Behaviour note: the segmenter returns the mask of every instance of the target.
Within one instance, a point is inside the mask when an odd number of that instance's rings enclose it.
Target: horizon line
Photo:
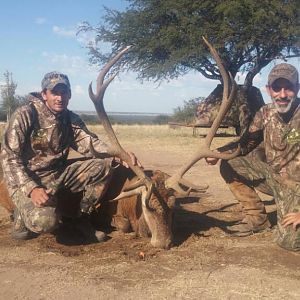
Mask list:
[[[172,115],[172,113],[152,112],[124,112],[108,111],[107,114],[114,115],[118,114],[121,115]],[[76,113],[84,113],[92,115],[97,115],[97,112],[92,110],[72,110]]]

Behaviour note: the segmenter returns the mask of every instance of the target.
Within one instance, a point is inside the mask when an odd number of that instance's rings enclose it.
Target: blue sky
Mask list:
[[[69,77],[72,87],[72,97],[69,108],[73,110],[94,110],[93,104],[88,96],[87,89],[89,82],[96,80],[98,68],[89,65],[87,51],[85,47],[86,43],[91,37],[85,34],[76,35],[78,25],[84,21],[89,21],[93,26],[98,24],[104,12],[103,6],[120,10],[124,9],[128,3],[124,0],[94,0],[76,1],[72,0],[50,1],[33,0],[21,1],[11,0],[1,2],[0,19],[0,38],[1,42],[0,53],[0,84],[3,79],[3,73],[7,70],[13,74],[13,80],[18,83],[17,94],[24,95],[32,91],[39,91],[41,80],[45,73],[55,70],[66,73]],[[121,73],[108,88],[105,98],[106,111],[137,112],[172,113],[177,106],[182,106],[184,101],[200,96],[207,96],[218,82],[209,80],[197,73],[192,72],[175,80],[164,82],[159,85],[152,82],[139,83],[134,73]],[[254,80],[254,84],[262,90],[266,102],[268,102],[264,89],[268,72],[273,64],[269,64]],[[299,59],[289,61],[299,69]]]

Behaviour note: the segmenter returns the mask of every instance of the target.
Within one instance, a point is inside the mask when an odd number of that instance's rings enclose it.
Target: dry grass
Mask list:
[[[137,149],[139,146],[148,148],[152,150],[155,149],[158,151],[177,151],[181,149],[185,151],[185,153],[191,153],[202,144],[204,140],[203,135],[206,135],[208,129],[202,128],[197,130],[197,136],[193,136],[192,128],[183,127],[171,128],[167,125],[114,125],[113,128],[121,144],[129,150]],[[98,125],[88,126],[91,131],[96,133],[99,137],[107,142],[107,138],[102,126]],[[233,137],[217,137],[213,140],[212,149],[223,145],[233,139]],[[219,133],[231,134],[233,133],[232,129],[220,129]]]

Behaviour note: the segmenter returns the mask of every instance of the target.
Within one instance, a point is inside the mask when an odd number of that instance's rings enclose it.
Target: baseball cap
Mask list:
[[[290,64],[284,63],[283,63],[276,65],[270,72],[268,78],[268,85],[272,85],[277,79],[282,78],[286,79],[294,85],[297,85],[299,82],[299,77],[297,69],[292,65]]]
[[[42,90],[46,89],[51,90],[58,84],[63,84],[67,86],[70,90],[70,83],[68,78],[67,75],[64,74],[56,71],[46,73],[41,83]]]

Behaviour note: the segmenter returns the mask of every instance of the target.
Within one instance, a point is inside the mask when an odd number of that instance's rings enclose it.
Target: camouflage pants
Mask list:
[[[264,193],[274,196],[277,208],[277,232],[276,241],[280,247],[290,250],[300,250],[300,228],[298,227],[296,231],[292,229],[292,225],[285,228],[281,225],[282,218],[289,212],[300,212],[300,185],[294,183],[293,185],[283,180],[281,176],[273,171],[269,165],[262,161],[259,152],[254,151],[246,156],[238,157],[228,161],[222,161],[221,166],[221,174],[223,169],[228,168],[228,164],[231,168],[232,172],[232,180],[236,180],[246,185],[254,188]]]
[[[57,226],[61,217],[60,213],[57,209],[57,204],[56,193],[63,189],[68,191],[72,194],[83,192],[83,197],[81,201],[85,204],[83,207],[84,212],[89,213],[102,195],[106,189],[110,180],[112,171],[110,160],[94,159],[90,159],[82,161],[77,161],[67,166],[60,176],[55,180],[44,185],[51,193],[50,198],[46,205],[42,207],[35,206],[31,199],[19,189],[12,195],[12,200],[18,209],[26,227],[33,232],[38,233],[52,232]],[[68,197],[68,199],[72,199],[72,197]]]

